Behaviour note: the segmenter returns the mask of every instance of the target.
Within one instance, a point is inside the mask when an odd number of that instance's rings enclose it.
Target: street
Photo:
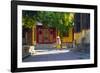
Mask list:
[[[65,60],[74,60],[85,59],[89,59],[90,58],[90,54],[89,53],[81,52],[74,51],[64,50],[59,50],[61,51],[57,50],[51,50],[53,51],[49,51],[43,52],[39,54],[35,55],[31,55],[23,59],[23,62],[33,62],[46,61],[52,61]]]

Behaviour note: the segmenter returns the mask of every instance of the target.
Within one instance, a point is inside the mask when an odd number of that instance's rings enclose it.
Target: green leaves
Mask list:
[[[65,12],[55,12],[47,11],[49,12],[45,11],[40,11],[36,13],[38,14],[35,16],[35,17],[37,21],[41,22],[44,26],[56,28],[60,33],[62,35],[66,34],[69,30],[69,27],[70,29],[73,25],[74,19],[73,21],[74,17],[74,14],[73,13]]]
[[[35,11],[31,12],[33,11],[29,12],[31,11],[24,13],[22,20],[23,26],[26,28],[32,28],[35,24],[37,21],[43,24],[43,26],[55,28],[59,31],[62,36],[68,32],[69,31],[69,27],[70,29],[73,25],[74,19],[74,13],[64,12],[58,12],[44,11],[37,11],[33,12]]]
[[[22,26],[24,26],[26,28],[30,28],[30,29],[35,25],[35,21],[34,18],[30,18],[29,16],[24,16],[22,19]]]

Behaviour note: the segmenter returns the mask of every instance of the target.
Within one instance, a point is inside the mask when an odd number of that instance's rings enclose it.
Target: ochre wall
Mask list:
[[[81,42],[81,38],[84,36],[86,36],[88,40],[90,40],[89,36],[90,34],[90,30],[82,30],[81,32],[75,33],[72,28],[69,30],[69,35],[65,37],[63,37],[62,42],[67,43],[72,43],[74,39],[75,40],[76,40],[77,43],[80,43]],[[35,36],[36,32],[35,34],[36,30],[33,29],[36,29],[36,27],[33,27],[33,28],[32,32],[33,30],[32,34],[32,44],[36,43],[36,37],[35,39],[36,35]],[[58,31],[58,33],[59,33],[59,32]],[[87,34],[88,34],[88,35],[87,36]],[[87,40],[87,42],[88,42],[88,41]]]
[[[73,37],[74,37],[73,33],[73,29],[71,28],[69,31],[69,32],[68,36],[64,37],[63,36],[62,42],[66,43],[66,42],[70,43],[73,42]]]
[[[32,31],[32,44],[35,45],[36,43],[36,26],[33,26]]]
[[[88,42],[89,44],[90,40],[90,30],[89,29],[87,30],[82,30],[81,32],[75,33],[74,34],[74,41],[75,39],[77,43],[81,43],[81,40],[84,36],[86,38],[86,42]]]
[[[75,39],[77,43],[80,43],[81,36],[81,32],[77,32],[79,33],[74,33],[74,41]]]

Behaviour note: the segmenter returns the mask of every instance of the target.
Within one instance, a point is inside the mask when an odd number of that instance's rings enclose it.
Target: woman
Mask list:
[[[56,41],[57,46],[55,47],[60,48],[61,48],[61,41],[59,36],[57,36]]]

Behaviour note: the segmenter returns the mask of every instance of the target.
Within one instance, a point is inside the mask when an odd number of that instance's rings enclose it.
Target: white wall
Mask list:
[[[10,49],[11,45],[10,47],[11,43],[10,45],[11,41],[10,43],[11,39],[10,40],[11,29],[10,31],[11,27],[10,22],[11,22],[10,17],[11,17],[10,8],[10,0],[0,0],[0,73],[10,73],[10,62],[11,48]],[[99,73],[100,71],[100,66],[97,68],[93,68],[79,69],[62,70],[49,71],[35,72],[38,73],[53,73],[51,72],[58,73],[88,73],[86,72],[91,73]],[[66,3],[84,4],[99,5],[99,10],[100,8],[99,2],[100,4],[100,0],[32,0],[35,1],[40,1],[51,2],[55,1],[53,2]],[[100,47],[99,45],[98,51],[100,52]],[[99,16],[98,19],[100,19],[100,14],[97,15]],[[100,64],[100,57],[99,58],[99,66]],[[99,11],[98,9],[98,13],[100,13],[100,9]],[[100,32],[98,36],[99,38],[100,36]],[[99,57],[100,55],[100,53],[98,53]],[[100,28],[97,30],[100,31]],[[100,38],[97,40],[100,41]],[[33,73],[31,72],[26,72],[29,73]],[[99,21],[98,25],[100,23]],[[100,27],[100,25],[97,26]],[[98,43],[100,43],[99,41]]]

